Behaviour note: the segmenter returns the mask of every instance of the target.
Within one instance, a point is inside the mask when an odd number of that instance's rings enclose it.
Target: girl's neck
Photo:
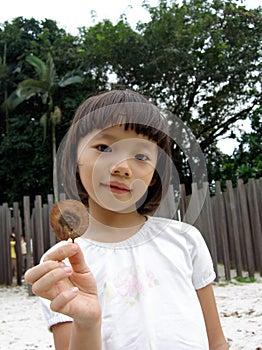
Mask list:
[[[126,228],[134,226],[141,225],[141,223],[145,222],[145,217],[137,212],[136,208],[131,209],[127,212],[120,212],[112,211],[102,207],[94,201],[89,199],[89,210],[90,216],[100,223],[110,227],[119,228]]]
[[[96,241],[105,242],[118,242],[127,239],[136,233],[143,225],[147,219],[146,217],[140,214],[135,210],[129,213],[122,213],[110,211],[106,209],[100,207],[96,208],[97,205],[93,203],[90,207],[89,212],[90,212],[89,225],[88,229],[85,235],[88,238]]]

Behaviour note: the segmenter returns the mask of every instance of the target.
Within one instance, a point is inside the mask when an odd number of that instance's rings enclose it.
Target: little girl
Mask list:
[[[46,252],[40,264],[27,271],[25,278],[28,283],[32,284],[33,292],[41,298],[49,328],[53,333],[56,350],[72,349],[79,350],[181,350],[228,349],[221,327],[212,288],[215,275],[209,251],[199,231],[192,226],[178,221],[151,216],[155,212],[166,193],[170,182],[170,149],[167,123],[156,107],[138,93],[128,90],[114,90],[88,99],[78,108],[66,138],[58,153],[61,159],[61,182],[68,198],[81,200],[89,210],[89,223],[86,232],[74,242],[60,242]]]

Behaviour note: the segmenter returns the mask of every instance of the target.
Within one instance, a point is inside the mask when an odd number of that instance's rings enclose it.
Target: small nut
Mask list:
[[[88,217],[88,213],[87,209],[82,202],[75,200],[66,200],[56,203],[53,207],[50,216],[50,224],[55,234],[59,240],[67,240],[70,238],[74,243],[74,239],[81,236],[87,229],[89,220]]]

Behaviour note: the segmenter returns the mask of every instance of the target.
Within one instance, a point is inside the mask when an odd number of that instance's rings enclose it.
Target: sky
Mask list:
[[[144,0],[75,0],[71,1],[59,0],[47,0],[39,2],[32,0],[6,0],[0,11],[0,24],[20,16],[28,19],[31,18],[38,20],[50,19],[55,20],[60,28],[64,28],[68,32],[77,35],[79,27],[88,27],[96,24],[104,19],[110,19],[114,24],[118,21],[123,13],[126,17],[128,22],[134,29],[138,21],[147,22],[150,18],[148,12],[142,6]],[[225,153],[231,154],[237,145],[237,141],[228,138],[225,140],[221,140],[218,144]],[[239,3],[244,5],[248,8],[256,8],[261,5],[261,0],[239,0]],[[157,6],[159,0],[148,0],[151,6]],[[248,129],[250,124],[245,123],[243,128]]]
[[[10,21],[16,17],[21,16],[25,18],[29,18],[33,17],[37,20],[41,20],[45,18],[55,20],[58,25],[74,35],[78,33],[78,27],[86,26],[87,27],[105,19],[109,19],[114,23],[120,18],[121,14],[125,13],[129,24],[135,27],[135,24],[140,20],[144,22],[149,19],[149,14],[142,6],[143,0],[75,0],[71,1],[59,0],[47,0],[39,2],[34,0],[6,0],[0,11],[0,23],[6,21]],[[243,0],[238,2],[247,6],[247,8],[255,8],[261,5],[261,0]],[[155,6],[158,4],[158,0],[148,0],[151,6]],[[93,10],[96,14],[96,19],[91,15]]]

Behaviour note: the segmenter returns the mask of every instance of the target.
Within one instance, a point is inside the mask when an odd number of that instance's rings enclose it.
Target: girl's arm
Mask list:
[[[69,349],[70,337],[71,339],[72,322],[66,322],[62,323],[59,323],[53,326],[52,325],[52,330],[54,341],[55,349],[58,350]]]
[[[57,324],[52,327],[52,331],[54,339],[55,348],[56,350],[75,349],[83,350],[90,349],[101,349],[100,325],[98,322],[97,327],[88,330],[84,329],[83,330],[76,328],[78,327],[71,322],[66,322]]]
[[[214,294],[212,284],[209,285],[201,289],[197,290],[198,299],[199,299],[204,317],[209,342],[209,346],[210,350],[227,350],[229,349],[225,338],[223,332],[219,318]]]

